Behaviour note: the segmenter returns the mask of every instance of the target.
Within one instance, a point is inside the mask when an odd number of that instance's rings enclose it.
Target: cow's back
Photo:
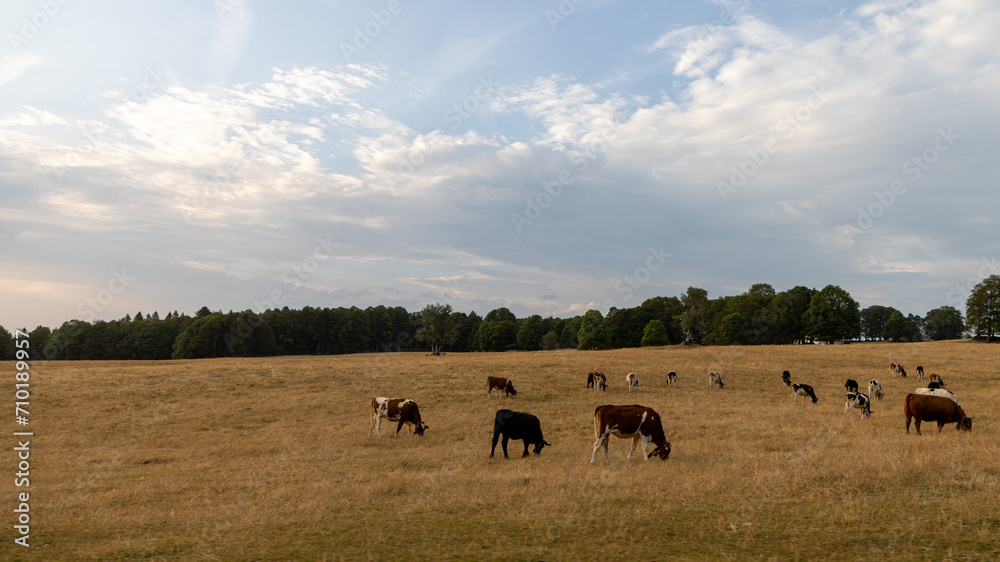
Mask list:
[[[946,423],[960,422],[965,416],[964,411],[956,402],[948,398],[940,396],[909,393],[906,397],[904,405],[904,414],[908,417],[915,417],[923,421],[938,421]]]

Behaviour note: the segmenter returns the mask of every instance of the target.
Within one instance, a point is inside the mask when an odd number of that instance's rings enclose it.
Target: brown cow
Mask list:
[[[380,429],[381,419],[385,418],[392,422],[398,422],[396,436],[404,424],[407,424],[408,430],[413,435],[423,436],[425,431],[428,427],[421,419],[417,405],[413,400],[405,399],[393,399],[382,397],[375,397],[371,403],[371,423],[368,436],[374,428],[380,438]]]
[[[629,460],[639,441],[642,442],[644,456],[646,461],[655,454],[664,461],[668,458],[672,447],[665,437],[659,415],[651,408],[638,405],[617,406],[613,405],[597,406],[594,413],[595,433],[597,437],[592,457],[592,464],[596,462],[598,451],[603,447],[605,456],[609,463],[608,448],[608,440],[611,434],[621,438],[632,437],[632,446],[628,455]],[[657,447],[647,454],[647,446],[650,441]]]
[[[967,416],[961,406],[954,401],[944,397],[909,393],[906,397],[904,404],[904,413],[906,417],[906,430],[908,434],[911,420],[915,420],[916,433],[920,436],[920,425],[922,421],[936,421],[940,432],[945,424],[957,423],[957,430],[972,431],[972,418]]]
[[[488,376],[488,398],[491,398],[491,393],[493,389],[498,389],[501,393],[501,395],[506,397],[515,396],[516,398],[517,393],[509,379],[502,377],[498,377]]]

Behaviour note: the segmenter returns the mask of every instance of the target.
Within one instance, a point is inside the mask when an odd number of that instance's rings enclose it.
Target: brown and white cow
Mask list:
[[[667,460],[671,451],[671,446],[664,436],[660,417],[652,408],[636,405],[603,405],[596,408],[594,414],[595,434],[597,438],[594,447],[591,464],[595,464],[599,449],[603,448],[606,459],[610,465],[608,450],[608,440],[611,435],[621,438],[632,438],[632,445],[627,458],[631,458],[637,444],[641,441],[645,460],[656,454],[661,460]],[[656,447],[647,454],[647,446],[651,441]]]
[[[907,377],[905,370],[902,365],[894,362],[890,363],[890,364],[890,369],[892,377],[894,379],[897,375],[901,377]]]
[[[491,394],[492,390],[496,389],[500,391],[501,396],[508,397],[512,396],[516,397],[517,393],[509,379],[501,377],[488,376],[488,399],[491,398]]]
[[[906,432],[909,433],[911,419],[915,419],[916,434],[920,435],[920,426],[922,421],[936,421],[940,432],[945,424],[956,423],[958,430],[972,431],[972,418],[968,417],[960,405],[956,402],[944,397],[910,393],[906,397],[904,403],[904,412],[906,419]]]
[[[639,382],[638,383],[637,375],[633,372],[625,376],[628,387],[628,391],[631,392],[633,387],[638,386]]]
[[[939,375],[931,373],[929,380],[929,383],[936,383],[939,388],[947,388],[942,378]]]
[[[412,400],[408,399],[377,397],[371,401],[371,423],[368,436],[371,436],[372,429],[376,430],[378,436],[380,437],[380,425],[383,417],[391,422],[398,422],[397,432],[393,435],[397,435],[405,423],[411,435],[423,436],[425,429],[429,428],[421,419],[417,404]]]
[[[709,375],[709,388],[712,389],[716,388],[721,389],[725,386],[724,385],[721,378],[721,374],[717,372],[711,372]]]
[[[592,373],[593,377],[593,385],[596,392],[606,391],[607,381],[607,377],[603,373],[597,372]]]

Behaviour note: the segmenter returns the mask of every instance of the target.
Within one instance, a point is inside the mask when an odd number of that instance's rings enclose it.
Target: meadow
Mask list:
[[[0,470],[9,476],[2,496],[8,520],[0,560],[150,559],[157,560],[846,560],[864,556],[885,560],[1000,560],[1000,346],[963,342],[826,346],[676,347],[587,352],[567,351],[443,355],[383,354],[146,362],[37,362],[32,365],[31,549],[13,544],[15,453],[0,454]],[[673,450],[668,460],[625,459],[630,442],[611,437],[611,462],[590,463],[594,443],[593,410],[598,404],[641,404],[658,410]],[[916,365],[941,375],[974,421],[971,434],[925,423],[922,436],[904,431],[903,397],[917,387]],[[493,416],[502,407],[537,415],[551,447],[522,460],[520,440],[510,444],[511,459],[489,458]],[[382,437],[368,436],[370,400],[376,396],[413,398],[429,428],[424,437],[391,436],[397,424],[382,422]],[[886,394],[870,418],[843,418],[845,379],[881,380]],[[779,376],[783,370],[815,388],[819,403],[796,403]],[[486,398],[487,375],[511,377],[520,395],[511,399]],[[599,395],[586,388],[586,374],[595,369],[609,375],[608,391]],[[709,391],[707,373],[721,371],[726,388]],[[890,378],[889,361],[902,362],[910,377]],[[623,377],[636,371],[640,385],[630,395]],[[665,384],[668,370],[679,373],[675,388]]]

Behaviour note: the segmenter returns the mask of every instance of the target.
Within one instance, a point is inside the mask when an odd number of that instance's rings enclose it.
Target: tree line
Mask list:
[[[820,290],[799,286],[777,293],[770,284],[758,283],[742,294],[709,299],[706,290],[690,286],[681,297],[654,297],[633,308],[611,308],[606,315],[595,309],[571,318],[532,316],[518,319],[508,308],[497,308],[484,315],[454,311],[450,305],[435,303],[413,313],[401,307],[271,309],[258,313],[250,310],[224,313],[203,307],[192,316],[176,312],[128,315],[120,320],[86,322],[71,319],[54,330],[40,325],[29,332],[33,359],[59,360],[148,360],[407,351],[441,352],[576,349],[606,349],[679,344],[724,345],[763,345],[860,340],[897,342],[962,338],[966,333],[991,342],[1000,330],[1000,276],[994,275],[975,286],[966,303],[967,317],[950,305],[931,310],[921,317],[878,304],[862,309],[846,290],[832,284]],[[0,359],[11,360],[16,350],[12,333],[0,326]]]

